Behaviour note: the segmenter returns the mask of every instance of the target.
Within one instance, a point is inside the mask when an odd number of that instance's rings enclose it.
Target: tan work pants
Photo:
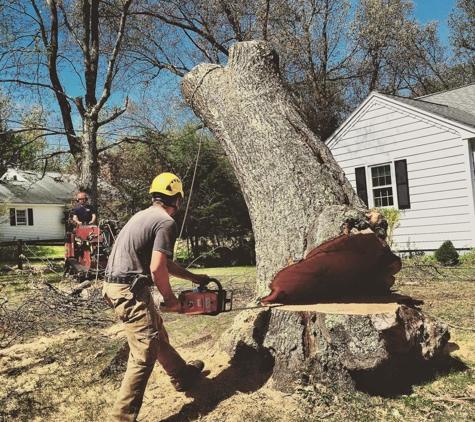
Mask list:
[[[103,293],[113,306],[116,313],[123,322],[128,341],[130,352],[127,367],[120,390],[110,416],[110,420],[116,422],[135,422],[141,407],[146,386],[156,360],[161,364],[167,374],[173,379],[179,379],[186,371],[186,363],[177,352],[169,343],[168,335],[163,325],[163,321],[155,307],[149,288],[145,287],[135,299],[128,285],[116,284],[104,282]]]

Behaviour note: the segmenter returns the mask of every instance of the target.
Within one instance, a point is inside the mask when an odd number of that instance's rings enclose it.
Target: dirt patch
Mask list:
[[[255,418],[261,415],[275,415],[274,420],[296,420],[295,416],[301,413],[297,402],[293,402],[293,398],[272,390],[265,384],[266,378],[255,373],[256,368],[232,368],[229,363],[229,358],[226,354],[203,346],[196,348],[178,350],[187,361],[197,358],[204,360],[206,365],[203,375],[198,385],[187,393],[177,393],[170,384],[166,375],[159,367],[155,369],[148,385],[143,407],[139,420],[144,421],[158,420],[172,422],[177,422],[193,420],[210,421],[242,421],[246,419],[246,414]]]
[[[193,340],[181,344],[176,348],[185,360],[201,359],[206,363],[202,376],[196,387],[185,393],[176,392],[170,383],[169,378],[160,366],[156,365],[148,384],[142,409],[138,421],[155,421],[182,422],[196,420],[213,422],[224,421],[241,422],[249,417],[253,420],[293,421],[304,417],[304,409],[298,395],[288,395],[273,390],[268,384],[269,373],[263,372],[252,364],[234,367],[230,364],[228,355],[218,350],[215,345],[215,339],[209,333],[202,336],[196,335]],[[102,333],[114,339],[125,339],[120,323],[106,330]],[[117,393],[121,376],[113,384],[105,386],[107,393],[110,407]],[[215,318],[207,319],[211,323]],[[172,345],[174,339],[171,334]]]

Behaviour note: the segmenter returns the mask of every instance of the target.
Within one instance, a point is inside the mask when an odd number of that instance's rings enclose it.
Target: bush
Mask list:
[[[456,265],[459,261],[459,255],[452,242],[447,240],[435,251],[434,255],[438,262],[444,265]]]
[[[393,208],[376,208],[376,212],[377,211],[385,218],[388,225],[386,240],[387,244],[391,247],[393,246],[393,234],[395,229],[399,227],[401,215],[402,215],[400,210]]]
[[[427,255],[423,253],[421,254],[412,254],[414,255],[404,254],[400,255],[403,261],[403,265],[406,266],[418,266],[431,265],[436,263],[437,261],[434,256],[435,255]]]
[[[17,246],[0,246],[0,261],[5,263],[6,262],[16,262],[17,260]]]

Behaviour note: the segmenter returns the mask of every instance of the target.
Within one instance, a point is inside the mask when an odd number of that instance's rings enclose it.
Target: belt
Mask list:
[[[132,276],[120,277],[116,277],[106,276],[105,281],[109,283],[120,284],[130,284],[136,277],[136,275]]]

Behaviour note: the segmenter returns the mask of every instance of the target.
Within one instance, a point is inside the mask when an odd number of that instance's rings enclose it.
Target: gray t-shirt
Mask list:
[[[169,258],[173,258],[173,252],[177,234],[177,228],[175,222],[161,206],[152,206],[135,214],[127,223],[120,232],[115,242],[111,252],[105,272],[107,276],[118,277],[123,277],[138,274],[150,274],[150,262],[153,249],[165,253]]]

